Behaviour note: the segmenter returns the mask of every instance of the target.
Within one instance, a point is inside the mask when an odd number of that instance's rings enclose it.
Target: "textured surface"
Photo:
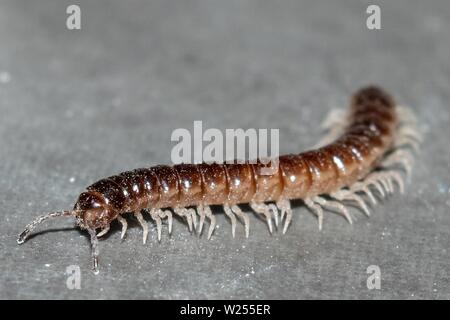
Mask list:
[[[376,1],[382,9],[382,31],[368,31],[365,26],[367,4],[360,1],[206,1],[79,1],[82,11],[82,30],[69,32],[65,27],[67,1],[29,1],[5,0],[0,3],[0,198],[2,212],[0,231],[0,298],[272,298],[279,299],[316,298],[449,298],[450,153],[448,145],[450,113],[450,34],[450,7],[447,1]],[[90,256],[87,236],[73,227],[72,222],[64,219],[46,224],[40,230],[48,229],[21,246],[16,245],[16,236],[27,223],[38,214],[59,209],[70,209],[81,190],[97,179],[126,170],[170,161],[170,134],[176,128],[192,128],[193,120],[203,120],[206,128],[280,128],[281,153],[297,152],[315,144],[321,133],[318,125],[331,108],[347,106],[348,95],[359,87],[370,83],[382,84],[401,102],[415,109],[425,133],[425,141],[405,196],[397,194],[373,209],[371,219],[352,209],[357,220],[352,227],[339,215],[327,213],[323,231],[318,231],[316,218],[301,205],[295,207],[295,218],[287,234],[270,236],[263,222],[252,215],[250,239],[244,239],[242,227],[237,229],[236,239],[231,238],[230,225],[222,213],[217,214],[220,226],[211,241],[188,234],[186,225],[177,220],[171,239],[164,228],[161,245],[156,241],[154,224],[147,246],[141,243],[141,229],[132,217],[127,238],[121,244],[119,225],[101,244],[101,272],[97,277],[90,272]],[[80,265],[81,273],[81,290],[67,290],[65,270],[68,265]],[[368,265],[378,265],[381,270],[381,290],[367,290]]]

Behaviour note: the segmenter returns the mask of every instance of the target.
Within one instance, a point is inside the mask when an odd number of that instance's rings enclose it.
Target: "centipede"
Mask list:
[[[93,272],[99,273],[99,239],[110,230],[110,226],[116,219],[121,225],[121,239],[127,232],[127,221],[124,217],[125,213],[133,213],[143,230],[143,241],[145,245],[150,227],[142,214],[149,215],[156,225],[157,239],[161,241],[163,219],[167,219],[168,233],[171,234],[174,215],[178,216],[187,224],[189,231],[201,235],[206,220],[209,224],[207,239],[211,238],[216,227],[216,218],[210,206],[221,205],[231,224],[231,231],[234,238],[238,221],[243,225],[245,237],[249,237],[250,217],[239,205],[246,204],[266,222],[270,233],[278,229],[286,233],[293,217],[292,200],[301,200],[308,209],[318,217],[318,228],[322,229],[325,210],[341,214],[350,224],[354,223],[347,206],[357,207],[369,217],[369,206],[375,205],[397,190],[404,193],[404,178],[411,174],[414,158],[422,141],[422,136],[417,125],[417,120],[410,108],[396,104],[392,96],[380,87],[372,85],[359,90],[351,97],[348,109],[332,109],[322,125],[327,132],[311,151],[279,156],[276,169],[271,174],[261,173],[261,169],[267,167],[267,163],[260,161],[237,163],[210,163],[162,165],[128,171],[97,181],[80,194],[72,210],[57,211],[40,216],[27,225],[17,240],[18,244],[24,243],[34,229],[47,219],[59,217],[72,217],[79,228],[88,232],[90,239]]]

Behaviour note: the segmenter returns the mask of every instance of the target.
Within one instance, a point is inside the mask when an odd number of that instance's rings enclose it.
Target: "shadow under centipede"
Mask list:
[[[301,207],[304,207],[304,203],[303,200],[299,199],[294,199],[296,200],[291,200],[291,206],[293,210],[295,210]]]
[[[28,237],[27,241],[29,241],[36,237],[47,234],[56,233],[56,232],[73,231],[75,230],[78,231],[80,235],[81,234],[85,235],[85,233],[76,226],[72,226],[74,227],[65,227],[61,228],[49,229],[44,230],[33,233]]]

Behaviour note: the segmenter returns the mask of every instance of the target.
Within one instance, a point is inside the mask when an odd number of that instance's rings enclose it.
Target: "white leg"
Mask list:
[[[417,121],[415,114],[412,112],[410,108],[405,106],[400,105],[395,108],[397,108],[397,112],[402,122],[415,124]]]
[[[168,221],[168,230],[169,236],[172,232],[172,227],[173,219],[172,212],[169,210],[158,210],[158,214],[161,219],[163,219],[167,217]]]
[[[404,192],[404,184],[403,180],[401,176],[398,172],[394,171],[390,171],[391,180],[392,178],[398,185],[400,193],[403,194]]]
[[[386,178],[386,179],[389,189],[389,193],[392,194],[393,194],[394,190],[394,187],[392,182],[390,178],[389,177],[388,175]]]
[[[97,238],[99,238],[106,234],[110,230],[110,226],[109,224],[104,228],[97,234]]]
[[[350,187],[350,191],[353,192],[363,192],[368,196],[372,203],[372,204],[376,204],[377,202],[373,194],[369,188],[369,184],[364,180],[363,181],[359,181],[355,183]],[[382,190],[383,194],[385,193]]]
[[[384,168],[388,168],[393,167],[399,165],[404,169],[407,175],[407,177],[410,177],[412,171],[412,167],[414,162],[414,159],[410,152],[404,149],[400,149],[396,150],[387,156],[381,163],[381,167]]]
[[[400,127],[398,131],[399,136],[403,136],[411,138],[415,140],[420,143],[421,142],[423,142],[423,137],[422,135],[415,125],[405,125],[401,127]]]
[[[229,217],[231,221],[232,231],[232,235],[233,239],[235,237],[236,223],[236,218],[233,212],[228,204],[224,204],[223,207],[225,214]]]
[[[198,235],[201,235],[205,219],[206,215],[205,211],[203,206],[197,206],[197,212],[200,217],[199,225],[197,231]]]
[[[371,186],[374,186],[379,193],[383,199],[386,195],[383,186],[387,189],[385,190],[388,191],[389,187],[384,176],[382,175],[382,171],[378,171],[369,174],[361,180],[355,183],[351,186],[349,191],[350,193],[363,192],[367,195],[373,204],[376,204],[377,202],[375,198],[370,189]]]
[[[332,109],[327,115],[324,120],[321,124],[321,128],[329,131],[312,147],[315,149],[323,146],[333,141],[342,134],[347,124],[348,120],[347,110],[343,109]]]
[[[351,216],[345,206],[341,203],[336,201],[330,200],[328,200],[319,196],[315,196],[312,200],[320,205],[320,206],[325,207],[331,208],[337,210],[342,213],[349,223],[349,224],[353,224]]]
[[[282,233],[285,234],[290,223],[292,219],[292,210],[291,208],[290,201],[286,199],[282,199],[276,202],[276,204],[281,213],[280,224],[283,220],[286,215],[286,218],[283,229]]]
[[[121,224],[122,228],[121,235],[121,239],[123,239],[126,233],[127,229],[127,223],[126,219],[119,215],[117,218],[118,220]]]
[[[332,193],[329,195],[339,201],[353,201],[357,203],[358,205],[364,212],[367,216],[370,216],[370,212],[367,206],[362,198],[358,195],[354,193],[349,190],[343,189],[340,190]]]
[[[278,211],[277,207],[275,205],[271,204],[267,205],[263,203],[250,202],[249,204],[252,209],[257,213],[264,216],[266,220],[269,230],[271,234],[273,233],[272,220],[271,221],[272,215],[271,211],[272,212]]]
[[[399,187],[399,189],[400,193],[404,193],[404,184],[403,179],[400,174],[396,171],[392,170],[383,170],[372,174],[372,178],[382,183],[385,188],[388,192],[393,193],[394,191],[394,187],[392,181],[395,181]]]
[[[387,194],[389,194],[389,186],[385,175],[381,173],[383,172],[381,171],[373,175],[375,176],[377,181],[382,185]]]
[[[197,214],[195,209],[191,208],[189,208],[188,211],[190,212],[193,224],[194,230],[196,230],[197,226]]]
[[[347,111],[346,109],[342,109],[334,108],[335,109],[331,109],[322,122],[320,126],[324,129],[329,129],[335,127],[336,125],[343,126],[347,123],[348,115]]]
[[[303,200],[307,207],[312,211],[318,216],[319,230],[322,230],[323,220],[323,211],[321,207],[317,204],[313,202],[310,198],[307,198]]]
[[[188,224],[189,231],[192,232],[192,213],[189,209],[177,207],[173,209],[174,212],[181,217],[185,218]]]
[[[385,193],[381,182],[375,179],[372,181],[369,179],[367,182],[368,186],[372,185],[375,186],[375,187],[380,194],[380,195],[383,199],[385,197]]]
[[[239,206],[235,205],[232,205],[231,208],[232,211],[237,215],[240,220],[244,223],[245,233],[246,238],[250,237],[249,236],[249,223],[250,223],[248,215],[243,212],[242,211]]]
[[[414,139],[408,136],[401,136],[397,138],[394,144],[394,148],[404,148],[404,147],[413,149],[416,153],[418,153],[420,148],[419,147],[419,142],[418,142]]]
[[[135,216],[139,222],[143,229],[143,244],[145,244],[147,239],[148,233],[148,225],[146,221],[144,219],[142,215],[139,211],[138,211],[134,213]]]
[[[209,217],[210,222],[210,226],[208,232],[208,237],[206,238],[210,239],[215,229],[216,225],[216,220],[209,206],[205,206],[204,209],[205,214],[208,219]]]
[[[152,219],[156,222],[157,230],[158,241],[160,242],[161,241],[162,223],[160,216],[160,214],[158,214],[162,211],[159,209],[151,209],[150,211],[150,215]]]

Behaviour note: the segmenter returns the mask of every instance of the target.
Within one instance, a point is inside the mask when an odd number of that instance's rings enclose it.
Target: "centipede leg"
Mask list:
[[[370,188],[373,185],[377,191],[382,199],[386,196],[385,191],[383,187],[385,183],[384,178],[382,181],[378,172],[367,175],[363,180],[357,182],[351,186],[349,191],[352,193],[360,192],[364,192],[375,205],[377,202]],[[387,185],[386,183],[386,187],[388,187]]]
[[[91,252],[93,264],[93,270],[95,274],[98,274],[99,273],[98,262],[99,258],[98,239],[96,233],[94,229],[88,229],[88,231],[90,235],[91,248]]]
[[[412,136],[413,137],[419,141],[419,142],[422,141],[422,136],[420,132],[417,128],[417,119],[413,112],[408,108],[404,106],[397,106],[397,112],[399,116],[400,122],[401,127],[399,131],[403,134]]]
[[[236,223],[236,218],[233,212],[228,204],[224,204],[223,207],[225,214],[229,217],[231,221],[232,231],[232,235],[233,239],[235,237]]]
[[[405,170],[407,177],[411,177],[412,167],[414,162],[414,158],[412,157],[411,153],[403,149],[400,149],[395,151],[389,155],[381,162],[381,166],[382,168],[386,168],[393,167],[399,165]]]
[[[341,212],[344,217],[345,217],[349,224],[353,224],[352,219],[346,207],[341,203],[336,201],[330,200],[324,198],[319,196],[315,196],[315,197],[311,199],[318,204],[323,207],[326,207],[337,210],[337,211]]]
[[[110,229],[110,225],[109,224],[101,230],[97,235],[97,238],[99,238],[103,236],[108,233]]]
[[[267,205],[263,203],[250,202],[250,207],[257,213],[264,216],[266,220],[269,230],[269,231],[272,235],[273,231],[272,222],[272,216],[271,211],[274,215],[275,210],[278,214],[278,210],[276,206],[272,204]]]
[[[396,182],[399,188],[400,193],[404,194],[404,184],[403,180],[401,176],[397,171],[391,170],[382,170],[372,175],[372,178],[377,180],[381,182],[388,192],[392,193],[394,192],[394,188],[392,182],[392,180]]]
[[[194,230],[196,230],[197,226],[197,217],[196,210],[192,208],[189,208],[188,211],[190,212],[193,224]]]
[[[188,228],[191,233],[193,229],[192,226],[192,212],[189,210],[185,208],[176,207],[178,208],[174,208],[173,210],[178,216],[183,217],[185,218],[188,224]]]
[[[319,230],[322,230],[323,220],[323,210],[320,205],[316,204],[312,199],[308,198],[307,198],[303,200],[307,207],[315,213],[318,217]]]
[[[205,210],[204,212],[204,208],[201,204],[200,206],[197,206],[197,213],[200,217],[200,219],[197,231],[198,235],[201,235],[205,219],[206,215]]]
[[[317,148],[325,145],[331,142],[337,138],[343,131],[347,123],[347,115],[346,110],[342,109],[332,109],[327,115],[324,120],[321,124],[321,128],[327,130],[327,132],[319,141],[319,142],[314,145],[313,148]]]
[[[366,192],[370,192],[372,195],[370,188],[372,186],[376,187],[375,188],[378,192],[380,197],[383,198],[387,195],[386,194],[382,184],[377,177],[372,174],[371,174],[350,188],[350,191],[355,192],[362,191]],[[375,205],[377,203],[372,200],[372,201]]]
[[[161,219],[163,219],[167,217],[168,221],[168,230],[169,236],[172,232],[172,227],[173,219],[172,212],[169,210],[158,210],[158,214]]]
[[[405,107],[407,106],[398,105],[397,108],[397,112],[402,122],[406,123],[410,123],[414,124],[418,122],[417,121],[416,117],[409,107]]]
[[[156,222],[157,230],[157,234],[158,240],[160,243],[161,239],[162,227],[162,222],[160,216],[160,212],[163,210],[157,209],[151,209],[150,211],[150,215],[152,219]]]
[[[404,124],[398,131],[398,135],[404,137],[408,137],[415,140],[420,143],[421,142],[423,142],[423,137],[422,135],[415,125]]]
[[[358,192],[363,192],[368,196],[372,203],[373,204],[375,205],[377,202],[372,192],[369,187],[369,184],[365,183],[365,181],[358,181],[350,187],[350,191],[355,193]],[[384,191],[381,189],[382,194],[384,194]],[[377,183],[378,187],[381,187],[378,185]]]
[[[389,188],[390,195],[391,194],[395,193],[394,192],[394,187],[389,175],[386,175],[386,180],[388,184]]]
[[[281,223],[282,223],[285,216],[286,216],[286,218],[283,229],[282,233],[285,234],[290,223],[292,219],[292,211],[290,203],[290,201],[286,199],[282,199],[277,201],[276,204],[281,213],[280,222]]]
[[[326,129],[330,129],[337,126],[344,126],[347,122],[347,110],[338,108],[334,108],[329,111],[324,120],[320,123],[321,128]]]
[[[386,177],[379,172],[378,172],[373,175],[374,181],[376,181],[381,185],[383,190],[384,190],[386,196],[390,193],[389,189],[390,191],[389,185],[387,181]]]
[[[278,229],[279,221],[279,211],[277,206],[275,205],[277,204],[269,204],[270,210],[272,211],[276,228]]]
[[[389,179],[388,175],[387,175],[385,170],[374,173],[373,175],[372,175],[374,179],[380,183],[383,187],[387,194],[392,194],[393,190],[393,186],[391,181]]]
[[[410,148],[416,152],[417,154],[419,151],[419,142],[412,138],[408,136],[401,136],[397,138],[394,144],[394,148]]]
[[[248,215],[241,210],[239,206],[235,205],[233,205],[232,204],[231,209],[238,217],[244,224],[245,234],[246,238],[250,237],[249,236],[249,227],[250,221]]]
[[[148,238],[148,233],[149,231],[147,222],[144,219],[141,213],[138,211],[139,212],[135,212],[134,214],[143,229],[143,244],[146,244],[147,236]]]
[[[343,130],[343,127],[337,126],[330,129],[329,130],[313,147],[314,149],[319,148],[328,144],[333,141],[338,137],[340,136]]]
[[[123,239],[126,233],[127,229],[127,223],[126,219],[119,215],[117,218],[119,222],[120,222],[122,227],[121,234],[121,239]]]
[[[417,127],[416,121],[414,117],[411,112],[410,118],[413,120],[408,119],[408,115],[401,121],[400,126],[397,131],[397,137],[395,142],[394,147],[398,148],[407,147],[412,149],[418,153],[419,149],[419,145],[423,140],[422,134]],[[400,109],[400,111],[406,114],[410,113],[408,109]]]
[[[376,179],[369,179],[367,182],[367,186],[373,185],[379,193],[382,198],[384,198],[386,196],[382,185],[381,182]]]
[[[397,184],[399,188],[400,193],[403,194],[404,192],[404,184],[403,180],[401,176],[398,172],[394,171],[389,171],[388,174],[389,178],[397,183]]]
[[[208,217],[210,221],[210,224],[208,232],[208,237],[206,238],[210,239],[215,229],[216,225],[216,220],[209,206],[205,206],[204,208],[204,212],[207,218]]]
[[[362,198],[360,196],[349,190],[343,189],[340,190],[332,193],[331,192],[330,196],[335,199],[341,201],[353,201],[357,203],[358,205],[363,211],[367,216],[370,216],[370,212],[366,204]]]

